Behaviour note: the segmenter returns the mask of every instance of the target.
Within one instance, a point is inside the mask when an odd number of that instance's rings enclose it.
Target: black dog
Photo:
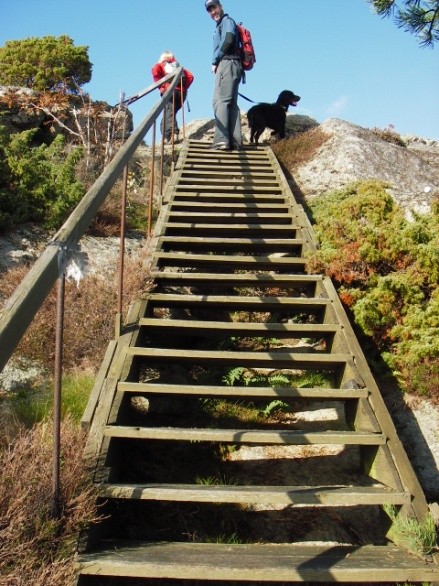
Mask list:
[[[290,105],[295,107],[301,98],[289,90],[285,90],[280,93],[276,102],[272,104],[266,103],[260,103],[252,107],[247,113],[247,118],[251,133],[250,142],[257,145],[260,137],[266,127],[273,130],[273,134],[277,134],[281,139],[285,137],[285,133],[286,113]]]

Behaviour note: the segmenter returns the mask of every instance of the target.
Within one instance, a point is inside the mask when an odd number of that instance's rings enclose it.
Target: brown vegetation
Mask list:
[[[97,370],[108,342],[114,335],[114,321],[117,309],[117,275],[106,276],[92,275],[82,280],[78,286],[72,282],[67,282],[65,292],[64,342],[63,361],[65,369]],[[31,359],[52,371],[54,362],[57,294],[55,286],[40,309],[31,325],[23,337],[16,351],[17,356]],[[125,258],[123,312],[125,316],[129,304],[147,289],[149,274],[144,265],[144,258]],[[22,280],[27,271],[26,267],[18,267],[0,275],[0,300],[7,300]]]
[[[307,162],[313,158],[320,147],[332,137],[325,133],[318,127],[317,127],[287,139],[272,144],[272,149],[285,170],[289,173],[301,165]]]
[[[69,418],[62,423],[62,463],[61,476],[62,498],[62,514],[59,520],[52,515],[52,496],[51,477],[53,432],[51,423],[41,423],[28,430],[23,430],[8,444],[5,437],[0,448],[0,465],[2,472],[0,480],[0,584],[6,586],[58,586],[71,583],[74,575],[73,556],[79,531],[90,523],[97,520],[96,499],[82,456],[86,435]]]

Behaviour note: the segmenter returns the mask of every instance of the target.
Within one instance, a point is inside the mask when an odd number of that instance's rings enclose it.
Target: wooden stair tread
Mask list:
[[[200,212],[205,216],[204,211],[208,211],[208,215],[214,213],[234,213],[262,213],[264,214],[277,213],[287,214],[291,208],[287,203],[282,203],[240,202],[191,202],[184,202],[172,201],[170,205],[170,213],[173,214],[184,211],[189,213]]]
[[[130,382],[118,382],[118,390],[123,392],[161,394],[183,394],[206,397],[207,396],[225,397],[270,398],[295,398],[339,400],[366,398],[369,394],[367,389],[363,388],[348,388],[344,389],[324,388],[315,387],[311,388],[265,387],[257,387],[247,386],[243,387],[194,385],[188,385]]]
[[[132,346],[127,349],[127,355],[141,357],[146,357],[158,361],[180,363],[184,362],[201,363],[220,363],[229,365],[234,364],[238,365],[243,364],[269,368],[278,368],[303,369],[308,367],[321,368],[334,368],[345,365],[350,359],[350,355],[342,354],[329,354],[319,353],[311,354],[280,351],[262,352],[256,352],[209,350],[194,350],[168,349],[153,348]]]
[[[250,336],[256,333],[267,333],[267,335],[276,334],[279,336],[290,336],[293,334],[299,334],[303,336],[336,334],[342,327],[335,324],[305,324],[283,323],[255,323],[227,321],[229,322],[211,321],[170,319],[150,318],[140,318],[139,325],[147,328],[172,329],[205,330],[224,331],[238,333]]]
[[[223,194],[216,192],[209,193],[205,191],[201,192],[177,192],[169,193],[170,205],[172,205],[176,202],[183,202],[190,201],[197,202],[199,201],[209,203],[221,202],[225,203],[229,202],[234,203],[234,202],[265,203],[285,204],[288,200],[286,198],[278,194],[263,194],[259,193],[242,195],[233,193]]]
[[[229,221],[232,219],[242,220],[251,219],[257,219],[263,221],[264,224],[276,219],[285,220],[292,224],[293,220],[287,212],[287,207],[285,213],[271,212],[265,212],[261,213],[253,212],[215,212],[209,213],[204,211],[200,212],[192,211],[190,214],[185,211],[174,211],[171,209],[168,215],[168,223],[171,218],[183,218],[187,221],[195,221],[200,219],[204,221],[204,223],[209,219],[217,219],[218,222]]]
[[[149,301],[155,303],[178,303],[201,304],[199,303],[237,307],[255,307],[257,312],[267,308],[287,308],[298,307],[304,310],[311,308],[321,308],[326,306],[332,302],[327,298],[310,297],[306,298],[302,297],[275,297],[261,296],[257,297],[251,296],[246,297],[233,295],[196,295],[165,293],[151,293],[148,297]],[[214,273],[213,277],[222,276]],[[165,278],[170,275],[162,274]],[[254,279],[258,282],[262,279]],[[229,277],[234,275],[223,275]],[[298,280],[302,283],[304,279]],[[271,278],[267,281],[271,282]],[[290,282],[298,281],[296,280]]]
[[[299,430],[233,429],[190,428],[170,427],[150,427],[107,425],[104,430],[105,437],[135,439],[144,439],[174,441],[224,442],[240,444],[285,445],[301,445],[310,444],[333,445],[382,445],[386,443],[386,437],[380,433],[353,431],[341,431],[307,432]]]
[[[230,174],[229,170],[224,171],[223,168],[206,170],[200,169],[193,170],[185,168],[180,175],[183,180],[186,180],[190,178],[195,178],[197,181],[200,176],[202,178],[199,180],[205,182],[207,177],[212,178],[218,178],[222,180],[225,178],[230,179]],[[248,178],[251,182],[255,178],[269,178],[273,180],[277,178],[276,174],[272,169],[268,168],[263,171],[257,171],[249,170],[247,171],[239,170],[239,178]]]
[[[236,173],[236,178],[234,177],[230,178],[230,174],[216,178],[211,172],[209,178],[203,177],[198,178],[198,174],[192,173],[189,177],[186,172],[182,174],[178,184],[179,188],[187,185],[206,186],[206,185],[233,186],[239,186],[252,188],[258,185],[265,186],[272,186],[280,189],[280,185],[277,177],[273,174],[269,174],[262,176],[259,174],[252,174]]]
[[[268,263],[279,264],[304,264],[307,262],[305,258],[300,257],[286,256],[281,257],[264,255],[258,256],[232,255],[220,254],[216,255],[212,254],[206,254],[163,252],[158,252],[152,254],[153,258],[161,260],[176,261],[183,261],[188,262],[192,261],[215,262],[220,262],[225,264],[230,263],[237,263],[260,264]]]
[[[410,502],[410,493],[405,491],[397,491],[384,486],[260,486],[169,484],[148,484],[113,483],[100,485],[98,495],[104,498],[172,501],[181,502],[199,502],[232,503],[287,506],[298,505],[317,506],[321,505],[344,506],[366,506],[387,504],[402,505]]]
[[[381,581],[433,581],[439,579],[439,569],[433,563],[429,563],[393,545],[376,546],[370,545],[362,546],[330,544],[222,544],[166,542],[144,544],[117,542],[110,544],[104,551],[80,555],[77,566],[81,574],[151,578],[214,580],[232,580],[272,581],[274,577],[278,581],[360,582]]]
[[[159,239],[159,244],[166,243],[179,243],[181,242],[186,244],[195,243],[224,244],[246,244],[254,246],[267,245],[287,245],[293,247],[299,245],[303,245],[304,241],[302,239],[292,238],[234,238],[218,237],[208,238],[193,236],[185,237],[187,236],[175,236],[171,237],[167,236],[161,236]]]
[[[272,285],[275,287],[280,284],[299,285],[297,286],[317,284],[323,281],[322,275],[310,274],[293,275],[289,274],[281,275],[261,273],[259,274],[243,274],[217,273],[210,275],[205,273],[193,274],[181,272],[167,272],[151,271],[151,278],[155,280],[166,281],[166,280],[173,281],[209,281],[220,282],[222,281],[233,282],[237,287],[252,284],[253,286],[264,285]],[[305,301],[307,298],[300,298]],[[275,297],[280,300],[284,299]]]
[[[221,225],[199,221],[195,224],[186,217],[186,221],[176,221],[170,222],[166,220],[163,223],[163,231],[167,234],[173,231],[183,231],[187,230],[191,235],[198,233],[214,232],[216,235],[223,234],[230,235],[237,232],[241,236],[244,234],[263,234],[267,237],[272,234],[282,234],[288,236],[292,236],[294,232],[302,228],[295,224],[292,219],[290,224],[247,223],[240,223]]]

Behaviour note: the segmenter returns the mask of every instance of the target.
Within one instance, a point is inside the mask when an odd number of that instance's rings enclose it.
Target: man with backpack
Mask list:
[[[213,105],[215,120],[215,133],[211,149],[225,151],[242,148],[242,142],[240,112],[238,105],[238,96],[239,84],[242,78],[243,71],[239,54],[239,37],[235,21],[224,13],[220,0],[205,0],[205,7],[211,17],[216,23],[213,46],[212,71],[215,75],[215,82],[213,100]]]

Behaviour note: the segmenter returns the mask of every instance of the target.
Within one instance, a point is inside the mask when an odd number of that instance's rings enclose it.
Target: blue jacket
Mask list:
[[[239,59],[238,52],[239,42],[236,25],[235,21],[225,13],[221,19],[217,24],[215,31],[213,42],[213,52],[212,65],[218,65],[221,60],[227,55],[233,58]]]

